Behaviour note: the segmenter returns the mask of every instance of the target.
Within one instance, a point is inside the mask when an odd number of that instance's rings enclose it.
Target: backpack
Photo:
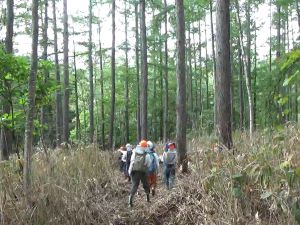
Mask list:
[[[154,173],[157,169],[156,157],[155,156],[153,152],[149,152],[149,154],[151,157],[151,163],[149,168],[148,169],[148,173]]]
[[[176,156],[176,152],[172,152],[168,151],[166,154],[166,156],[164,160],[165,160],[164,163],[168,165],[170,165],[174,163],[174,160]]]
[[[127,150],[126,163],[129,167],[130,163],[132,154],[132,150],[128,151]]]
[[[136,152],[134,161],[132,171],[138,171],[145,172],[147,171],[147,167],[145,163],[146,153],[140,154],[137,153]]]

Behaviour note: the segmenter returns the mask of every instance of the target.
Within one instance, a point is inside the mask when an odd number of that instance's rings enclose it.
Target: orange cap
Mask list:
[[[139,144],[140,146],[144,148],[148,147],[147,141],[146,140],[142,140]]]

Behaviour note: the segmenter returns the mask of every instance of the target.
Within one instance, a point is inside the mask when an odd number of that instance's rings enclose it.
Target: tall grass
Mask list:
[[[18,172],[18,167],[14,160],[0,163],[0,225],[48,224],[170,224],[295,224],[299,223],[300,169],[300,129],[294,126],[290,126],[285,129],[274,132],[269,130],[257,132],[251,143],[246,133],[234,133],[235,153],[214,151],[212,147],[216,139],[212,137],[206,137],[190,138],[188,146],[189,150],[190,172],[186,176],[178,173],[176,187],[170,192],[165,189],[162,180],[162,174],[159,175],[158,195],[151,199],[151,204],[146,203],[144,194],[141,189],[134,202],[134,210],[127,209],[127,203],[128,191],[130,187],[118,170],[117,161],[117,155],[97,150],[92,146],[68,150],[56,150],[50,153],[48,160],[42,152],[35,153],[33,165],[33,183],[30,207],[24,200],[21,182],[21,176]]]

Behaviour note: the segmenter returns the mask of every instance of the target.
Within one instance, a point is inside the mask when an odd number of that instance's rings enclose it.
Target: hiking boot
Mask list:
[[[150,196],[151,195],[147,194],[147,202],[150,203]]]
[[[152,189],[152,196],[155,196],[155,189]]]
[[[128,204],[129,208],[132,208],[133,206],[133,198],[130,194]]]

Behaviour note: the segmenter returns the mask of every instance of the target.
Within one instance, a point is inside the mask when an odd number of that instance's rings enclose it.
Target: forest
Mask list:
[[[299,123],[300,83],[300,2],[295,0],[87,0],[0,0],[0,225],[47,224],[268,224],[300,224],[300,127]],[[157,155],[162,155],[166,143],[176,142],[178,160],[175,187],[168,191],[163,184],[163,167],[158,174],[157,195],[152,198],[150,205],[143,201],[143,191],[137,195],[134,209],[127,209],[127,199],[130,187],[118,169],[118,149],[128,143],[136,145],[142,140],[150,140],[155,143]]]

